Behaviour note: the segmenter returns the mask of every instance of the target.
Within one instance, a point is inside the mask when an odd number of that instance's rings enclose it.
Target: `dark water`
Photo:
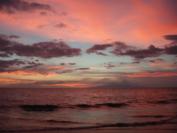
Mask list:
[[[105,129],[109,132],[114,131],[121,131],[125,130],[128,131],[143,129],[143,132],[150,129],[150,132],[156,132],[157,130],[164,131],[168,133],[177,132],[177,89],[106,89],[99,89],[0,89],[0,132],[45,132],[58,131],[62,130],[67,132],[71,130],[76,132],[80,132],[80,130],[86,129],[87,131],[91,131],[97,129],[104,131]],[[22,105],[56,105],[58,109],[47,111],[29,111],[22,108]]]

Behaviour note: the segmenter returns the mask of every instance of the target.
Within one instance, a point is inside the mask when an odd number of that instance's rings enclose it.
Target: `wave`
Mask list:
[[[56,124],[58,123],[62,123],[63,125],[63,123],[68,124],[89,124],[91,123],[87,123],[75,121],[71,121],[61,120],[47,119],[36,119],[22,118],[13,118],[17,120],[29,121],[38,122],[50,123],[53,124],[51,123],[56,123]]]
[[[118,123],[108,124],[110,123],[106,124],[98,124],[98,123],[94,125],[89,126],[85,126],[71,127],[50,127],[34,129],[27,129],[11,130],[4,130],[0,129],[0,132],[22,132],[29,131],[27,132],[38,131],[50,131],[67,130],[74,130],[91,129],[107,128],[114,127],[122,128],[131,127],[139,127],[154,126],[168,124],[175,124],[176,126],[177,122],[175,122],[171,121],[177,118],[177,116],[174,116],[170,118],[157,121],[151,121],[141,122],[125,123]]]
[[[160,115],[137,115],[132,117],[141,118],[166,118],[170,116]]]
[[[135,102],[134,102],[128,101],[130,102],[116,102],[118,103],[110,102],[103,103],[89,104],[83,103],[71,105],[69,104],[55,104],[57,105],[53,104],[27,104],[17,105],[18,108],[19,106],[22,110],[27,111],[39,111],[37,112],[44,111],[42,112],[47,111],[45,112],[50,111],[55,111],[59,109],[65,108],[78,109],[83,109],[100,108],[122,108],[127,107],[134,104]],[[177,99],[167,99],[163,100],[159,100],[147,101],[146,100],[145,105],[146,103],[151,104],[155,104],[159,105],[168,104],[175,104],[177,103]],[[9,108],[16,107],[16,105],[0,105],[1,108]],[[137,105],[139,103],[137,102],[136,102]]]
[[[85,108],[83,109],[90,108],[99,108],[104,107],[115,108],[119,108],[128,106],[128,104],[126,103],[100,103],[98,104],[84,104],[68,105],[29,105],[27,104],[23,105],[19,105],[19,107],[25,111],[37,111],[35,112],[42,111],[54,111],[58,109],[65,108]]]
[[[154,101],[150,101],[147,103],[156,104],[172,104],[177,103],[177,99],[168,99],[166,100],[160,100]]]
[[[59,108],[58,107],[57,105],[20,105],[21,108],[26,111],[54,111]]]
[[[101,104],[96,104],[92,105],[88,104],[79,104],[75,105],[76,107],[83,108],[93,108],[106,107],[116,108],[125,107],[129,105],[126,103],[99,103]]]

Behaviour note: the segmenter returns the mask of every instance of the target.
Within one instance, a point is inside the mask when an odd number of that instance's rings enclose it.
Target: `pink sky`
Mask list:
[[[132,78],[154,78],[160,87],[161,77],[166,78],[166,82],[165,86],[169,86],[168,81],[172,82],[172,86],[175,86],[175,80],[177,77],[176,55],[177,39],[177,2],[173,0],[87,0],[8,0],[0,2],[0,40],[1,44],[0,53],[0,81],[4,82],[2,86],[8,86],[8,84],[19,86],[28,84],[55,87],[71,87],[73,86],[82,88],[100,85],[100,82],[106,79],[111,82],[121,82],[125,80],[133,83]],[[11,34],[20,37],[10,37]],[[6,45],[10,45],[11,48],[7,48]],[[142,80],[142,87],[144,82]]]

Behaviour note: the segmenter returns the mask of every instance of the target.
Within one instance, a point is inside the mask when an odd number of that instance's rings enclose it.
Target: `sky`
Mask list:
[[[0,88],[91,88],[117,88],[152,87],[156,88],[163,87],[177,87],[177,1],[175,0],[0,0]]]

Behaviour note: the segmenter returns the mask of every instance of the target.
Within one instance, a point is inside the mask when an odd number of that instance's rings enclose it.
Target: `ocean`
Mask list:
[[[125,89],[93,88],[73,89],[33,88],[16,88],[6,89],[0,88],[0,133],[59,133],[94,133],[92,132],[101,133],[150,133],[177,133],[177,89],[172,88],[164,89],[143,88]]]

